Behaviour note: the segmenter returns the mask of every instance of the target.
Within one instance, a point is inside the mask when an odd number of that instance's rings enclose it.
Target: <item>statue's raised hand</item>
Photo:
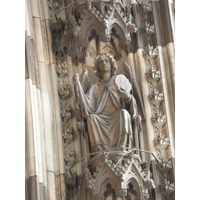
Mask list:
[[[75,76],[74,74],[73,79],[74,83],[75,83],[79,81],[79,77],[78,73],[75,73]]]
[[[117,93],[118,91],[118,95],[124,100],[127,101],[130,99],[131,95],[124,89],[120,87],[119,86]]]

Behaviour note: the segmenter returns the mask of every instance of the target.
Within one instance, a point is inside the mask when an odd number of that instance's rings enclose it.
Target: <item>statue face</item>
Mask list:
[[[98,61],[98,67],[100,72],[102,73],[106,72],[104,73],[111,72],[111,66],[112,68],[110,61],[110,59],[106,56],[104,57],[100,57]]]

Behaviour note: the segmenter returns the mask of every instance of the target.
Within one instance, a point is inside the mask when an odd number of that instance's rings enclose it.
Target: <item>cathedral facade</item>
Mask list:
[[[58,200],[104,200],[130,200],[175,200],[175,46],[174,42],[175,0],[35,0],[25,0],[25,7],[25,199]]]

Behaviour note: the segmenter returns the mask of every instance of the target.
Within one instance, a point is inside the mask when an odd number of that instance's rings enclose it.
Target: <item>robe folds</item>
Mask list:
[[[90,143],[92,151],[107,150],[111,148],[120,147],[131,147],[133,144],[133,131],[131,122],[132,116],[136,115],[137,110],[135,98],[131,95],[130,99],[126,101],[120,98],[117,92],[117,87],[115,83],[115,79],[113,76],[110,80],[106,81],[99,79],[97,83],[91,86],[85,94],[81,85],[78,80],[75,86],[76,96],[76,102],[78,103],[81,113],[87,122],[87,127],[89,135]]]

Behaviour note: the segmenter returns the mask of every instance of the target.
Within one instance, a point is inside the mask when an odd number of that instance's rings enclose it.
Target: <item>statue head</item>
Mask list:
[[[109,54],[103,53],[102,53],[96,57],[95,60],[94,65],[94,69],[95,75],[99,78],[101,77],[101,73],[110,73],[111,77],[116,73],[117,67],[115,59]]]

